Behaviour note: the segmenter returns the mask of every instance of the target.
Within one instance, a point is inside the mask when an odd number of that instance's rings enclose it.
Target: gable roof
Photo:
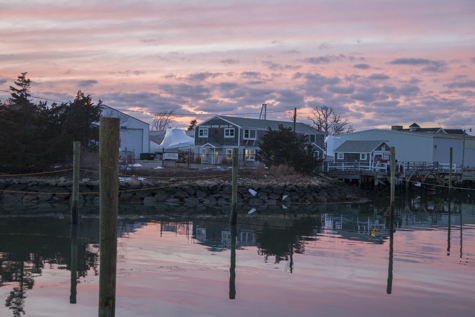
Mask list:
[[[106,108],[110,110],[115,111],[120,114],[120,115],[129,117],[134,119],[138,121],[147,125],[151,125],[150,124],[142,120],[127,114],[121,111],[111,107],[104,104],[101,105],[101,110],[104,111],[105,109]],[[101,116],[104,116],[104,112],[103,113],[102,111]],[[107,115],[110,116],[110,115],[111,114]],[[122,122],[122,119],[121,120]]]
[[[349,140],[341,144],[338,148],[334,150],[334,152],[347,153],[369,153],[371,152],[381,144],[385,142],[381,140],[368,141],[350,140]]]
[[[207,120],[206,120],[196,126],[199,126],[214,118],[219,118],[235,125],[242,128],[254,128],[258,129],[265,130],[269,127],[274,130],[277,130],[280,123],[284,128],[289,128],[293,129],[293,122],[285,121],[266,120],[246,118],[235,117],[225,116],[219,116],[217,115]],[[296,131],[300,133],[317,134],[324,134],[324,132],[318,130],[306,124],[302,123],[295,123]]]

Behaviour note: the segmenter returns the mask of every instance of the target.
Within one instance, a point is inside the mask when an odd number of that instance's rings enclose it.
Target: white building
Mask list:
[[[431,163],[435,162],[442,163],[449,163],[450,159],[450,146],[453,150],[453,164],[462,165],[463,147],[464,140],[463,135],[457,134],[435,133],[418,132],[399,130],[372,129],[368,130],[349,134],[340,135],[342,141],[353,140],[371,141],[376,140],[384,141],[391,147],[395,147],[396,159],[400,162],[424,162]],[[466,135],[465,140],[464,166],[475,167],[475,137]]]
[[[124,113],[108,106],[102,105],[102,112],[101,116],[108,117],[120,118],[120,151],[125,151],[125,150],[134,152],[135,159],[140,159],[140,153],[150,153],[149,130],[149,124]]]

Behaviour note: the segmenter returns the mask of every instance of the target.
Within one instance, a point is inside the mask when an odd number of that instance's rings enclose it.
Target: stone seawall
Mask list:
[[[238,204],[254,207],[282,204],[286,205],[297,204],[323,204],[333,202],[357,201],[362,197],[362,193],[359,189],[334,180],[323,181],[319,179],[297,184],[293,183],[272,181],[268,182],[248,181],[240,181],[238,185]],[[175,204],[221,206],[231,204],[232,189],[231,182],[222,180],[202,181],[191,183],[181,183],[173,179],[166,181],[156,181],[131,179],[125,182],[120,182],[119,189],[119,202],[134,203],[150,206],[158,204]],[[22,203],[28,205],[62,203],[68,204],[71,198],[72,182],[63,178],[51,180],[36,180],[0,179],[0,202],[7,203]],[[90,204],[98,205],[99,199],[99,181],[84,179],[80,184],[79,205]]]

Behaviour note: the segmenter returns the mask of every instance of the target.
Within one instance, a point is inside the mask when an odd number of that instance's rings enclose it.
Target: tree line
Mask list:
[[[26,77],[27,73],[22,73],[10,88],[11,97],[4,102],[0,102],[0,172],[12,173],[42,171],[46,170],[53,165],[71,162],[72,158],[72,147],[73,141],[81,141],[81,149],[88,151],[96,151],[98,147],[99,131],[98,123],[100,118],[102,101],[94,104],[90,96],[78,91],[73,101],[59,104],[55,103],[48,105],[46,101],[33,102],[30,95],[31,81]]]

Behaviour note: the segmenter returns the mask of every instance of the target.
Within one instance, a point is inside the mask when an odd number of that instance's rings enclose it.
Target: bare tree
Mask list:
[[[324,106],[315,106],[312,111],[313,116],[308,118],[308,119],[312,121],[312,125],[317,129],[326,133],[326,135],[338,135],[343,134],[350,133],[354,132],[353,125],[346,119],[341,119],[341,113],[337,113],[332,107]]]
[[[151,131],[165,131],[170,123],[174,118],[173,114],[175,113],[175,109],[171,109],[173,110],[167,110],[159,111],[155,114],[151,127]]]

